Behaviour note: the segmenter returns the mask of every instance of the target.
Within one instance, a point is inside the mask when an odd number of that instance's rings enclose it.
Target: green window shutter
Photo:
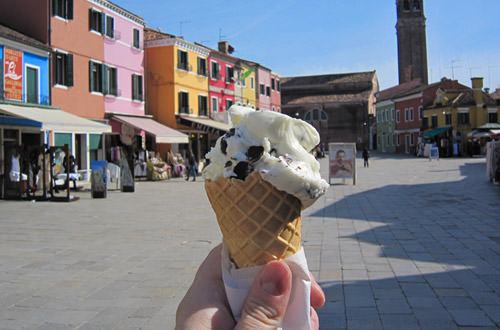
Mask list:
[[[73,0],[66,0],[67,2],[67,10],[66,17],[68,20],[72,20],[74,16],[73,15]]]
[[[132,74],[132,100],[136,100],[137,99],[136,82],[136,75]]]
[[[111,38],[114,38],[114,18],[111,16],[106,16],[106,35]]]
[[[72,146],[71,141],[71,133],[55,133],[54,136],[54,146],[63,146],[66,144],[67,144],[70,151],[71,151]]]
[[[91,61],[89,61],[89,89],[91,93],[93,90],[93,62]]]
[[[52,3],[52,15],[57,15],[59,7],[59,1],[57,0],[53,0]]]
[[[89,9],[89,30],[92,30],[93,28],[93,23],[92,25],[93,19],[93,10],[91,9]]]
[[[66,54],[66,73],[65,71],[66,77],[66,85],[69,86],[73,86],[74,82],[73,77],[73,56],[72,54],[68,54],[67,56]]]
[[[106,15],[104,13],[100,13],[100,30],[99,32],[102,34],[106,33],[105,32],[106,22]]]
[[[96,150],[100,149],[101,141],[102,136],[98,134],[89,134],[89,149],[92,150]]]
[[[139,80],[138,78],[138,81],[139,98],[142,102],[143,98],[143,81],[142,76],[138,76]]]
[[[101,67],[102,68],[101,72],[102,82],[102,93],[104,94],[108,94],[109,90],[108,85],[108,70],[109,70],[108,66],[103,64]]]
[[[180,91],[178,94],[178,112],[181,113],[182,113],[182,94]]]
[[[181,52],[182,51],[178,50],[178,59],[177,68],[181,68]]]

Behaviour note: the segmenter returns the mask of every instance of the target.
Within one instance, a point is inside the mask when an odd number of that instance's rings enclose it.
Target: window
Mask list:
[[[428,117],[425,117],[421,120],[423,121],[422,123],[422,127],[424,130],[429,128]]]
[[[132,99],[135,100],[142,101],[143,99],[143,79],[142,75],[133,74],[132,77]]]
[[[226,99],[226,110],[228,110],[233,104],[233,100],[229,99]]]
[[[275,80],[273,77],[271,80],[271,88],[274,92],[275,88]]]
[[[414,110],[415,109],[411,108],[409,110],[409,120],[412,121],[414,120]]]
[[[276,92],[280,92],[280,88],[281,90],[280,86],[280,82],[278,79],[276,82],[277,86],[276,90],[278,91]]]
[[[488,113],[488,123],[498,123],[498,113],[493,112],[489,112],[491,113]]]
[[[39,102],[39,72],[38,68],[27,66],[26,69],[26,101],[27,103],[31,103],[38,104]]]
[[[405,108],[405,122],[409,120],[409,112],[408,108]]]
[[[89,61],[89,78],[90,92],[95,92],[102,93],[103,91],[103,64],[92,61]]]
[[[404,0],[403,4],[403,8],[405,11],[409,11],[410,9],[410,7],[409,0]]]
[[[250,86],[253,91],[254,88],[254,77],[250,77]]]
[[[423,116],[423,108],[421,105],[418,109],[419,115],[419,120],[422,120]]]
[[[66,54],[59,52],[55,52],[53,55],[54,67],[53,71],[54,75],[54,84],[66,86],[73,86],[73,54]]]
[[[432,115],[431,120],[431,128],[437,128],[438,126],[438,120],[437,115]]]
[[[179,107],[178,112],[180,113],[184,113],[188,114],[189,112],[189,94],[186,92],[181,91],[181,92],[178,93],[178,97]]]
[[[464,112],[462,113],[458,113],[458,124],[464,125],[469,124],[469,114],[468,112]]]
[[[212,60],[211,65],[211,78],[214,79],[219,79],[219,64],[217,62],[213,62]]]
[[[107,94],[117,96],[117,69],[114,67],[110,67],[106,66],[107,82]]]
[[[57,16],[68,20],[73,19],[73,0],[53,0],[52,5],[53,12],[51,13],[55,16]]]
[[[260,93],[261,95],[265,95],[265,86],[264,84],[260,84]]]
[[[94,9],[90,9],[89,12],[89,27],[91,31],[95,31],[100,33],[103,34],[105,30],[105,17],[106,15]]]
[[[410,134],[410,146],[413,146],[414,144],[414,135],[412,134]]]
[[[395,111],[393,108],[391,111],[391,120],[394,121],[395,117]]]
[[[450,113],[446,113],[445,116],[445,125],[451,125],[452,123],[452,114]]]
[[[266,96],[270,97],[268,96],[270,96],[270,90],[271,92],[270,87],[271,86],[266,86]]]
[[[211,111],[214,112],[218,112],[218,101],[216,97],[212,97],[212,101],[211,105],[212,107]]]
[[[324,122],[328,121],[328,117],[325,111],[324,111],[320,109],[314,109],[307,112],[306,113],[304,117],[304,119],[305,121],[310,123],[315,122]]]
[[[397,110],[396,113],[396,122],[398,122],[399,124],[400,120],[400,110]]]
[[[414,0],[413,3],[413,8],[415,11],[419,11],[421,10],[420,1],[421,0]]]
[[[105,34],[110,38],[114,38],[114,18],[111,16],[106,16],[106,21]]]
[[[226,82],[231,82],[233,80],[234,74],[234,68],[226,65]]]
[[[178,50],[178,64],[177,66],[179,69],[188,70],[188,54],[186,51]]]
[[[398,133],[396,136],[396,145],[399,146],[400,144],[400,136]]]
[[[208,104],[207,97],[202,95],[199,95],[198,100],[199,109],[198,109],[200,117],[201,116],[207,116],[208,114]]]
[[[133,31],[133,47],[137,49],[140,49],[140,32],[139,30],[134,28]]]
[[[206,59],[199,57],[198,58],[198,74],[205,76],[207,76],[207,72]]]
[[[243,87],[246,87],[246,78],[244,79],[240,79],[241,83]],[[241,76],[239,72],[238,74],[240,76]]]

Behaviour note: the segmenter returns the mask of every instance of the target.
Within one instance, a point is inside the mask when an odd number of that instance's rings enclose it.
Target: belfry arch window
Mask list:
[[[414,0],[413,3],[413,9],[416,11],[420,11],[421,9],[420,0]]]
[[[305,113],[304,119],[306,122],[311,123],[320,122],[324,122],[328,121],[328,117],[325,111],[318,109],[313,109]]]
[[[409,11],[410,9],[410,7],[409,0],[404,0],[403,3],[403,8],[405,11]]]

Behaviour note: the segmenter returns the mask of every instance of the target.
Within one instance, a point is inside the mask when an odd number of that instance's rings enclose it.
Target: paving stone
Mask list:
[[[482,310],[472,309],[457,309],[453,310],[449,310],[449,311],[456,323],[460,326],[494,326],[494,324],[486,315]]]

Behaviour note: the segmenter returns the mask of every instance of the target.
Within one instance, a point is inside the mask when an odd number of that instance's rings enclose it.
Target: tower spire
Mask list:
[[[397,32],[398,58],[399,84],[415,78],[420,78],[423,84],[428,84],[428,75],[427,60],[425,19],[423,8],[423,0],[396,0],[397,12],[397,21],[396,28]],[[412,75],[407,75],[409,70]]]

